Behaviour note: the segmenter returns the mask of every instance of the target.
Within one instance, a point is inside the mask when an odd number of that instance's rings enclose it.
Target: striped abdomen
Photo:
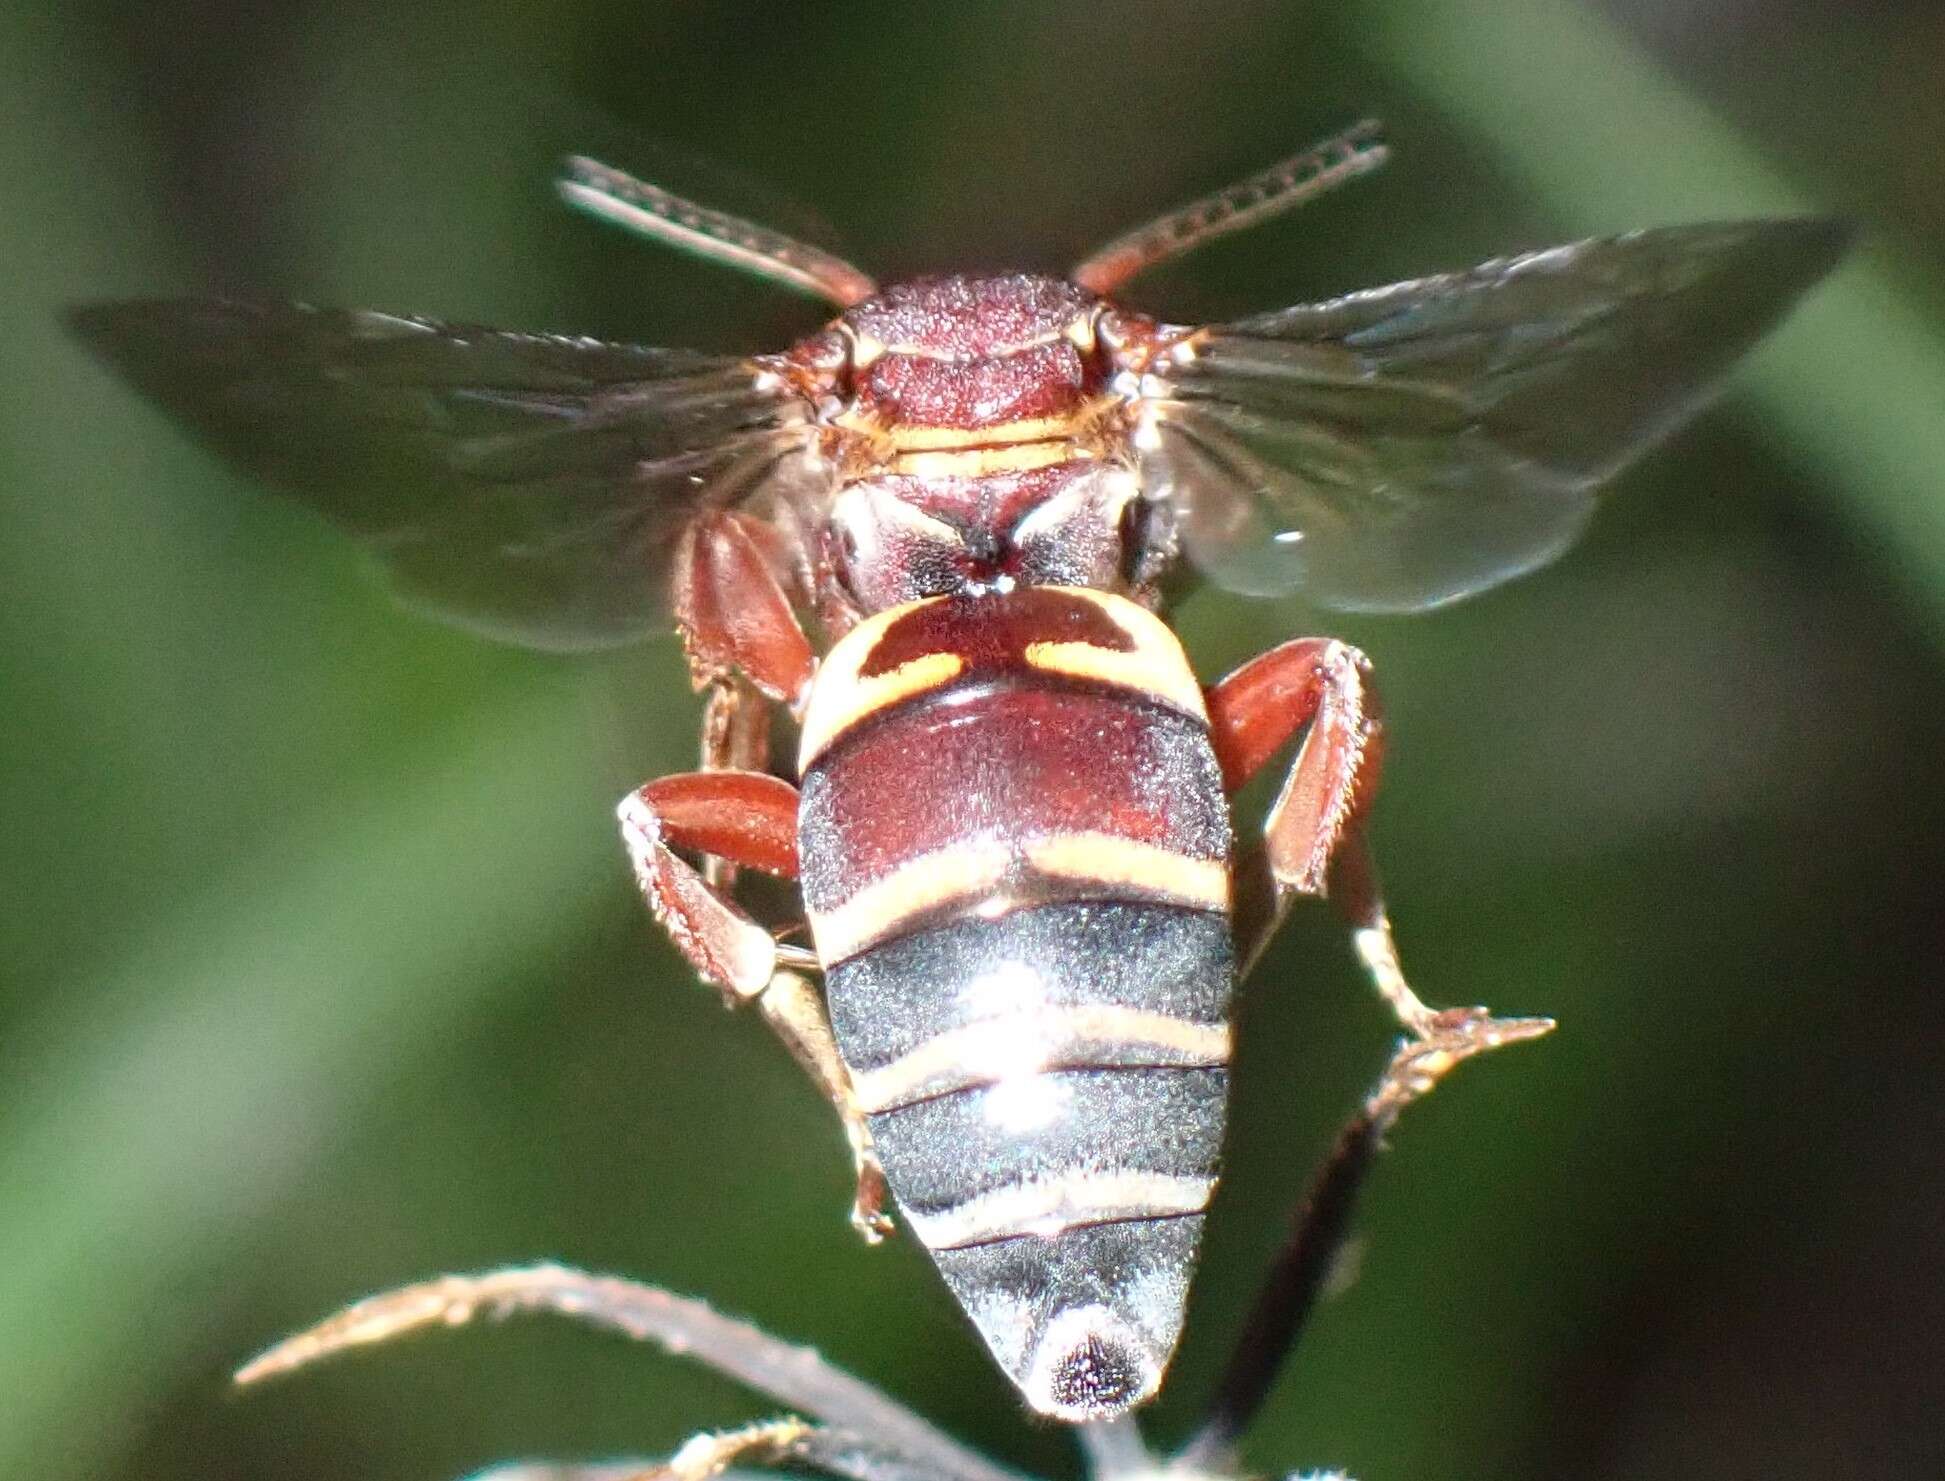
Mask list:
[[[836,646],[818,677],[804,727],[800,848],[805,901],[827,977],[830,1014],[901,1210],[999,1359],[1037,1409],[1071,1419],[1119,1412],[1151,1394],[1175,1345],[1223,1130],[1231,980],[1227,809],[1197,685],[1171,633],[1133,603],[1095,591],[1045,587],[919,602],[870,619]]]

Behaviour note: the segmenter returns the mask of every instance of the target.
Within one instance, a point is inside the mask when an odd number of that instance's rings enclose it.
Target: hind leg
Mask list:
[[[1206,691],[1214,746],[1228,788],[1233,792],[1259,773],[1301,730],[1304,734],[1283,786],[1264,823],[1262,845],[1239,869],[1238,958],[1245,970],[1260,955],[1294,898],[1327,898],[1352,928],[1356,951],[1375,987],[1405,1029],[1425,1044],[1465,1033],[1489,1036],[1496,1043],[1537,1035],[1551,1026],[1548,1020],[1495,1020],[1482,1008],[1432,1010],[1417,996],[1403,973],[1363,825],[1381,768],[1385,730],[1367,659],[1357,649],[1333,639],[1307,638],[1285,643],[1231,673]]]
[[[1333,639],[1303,639],[1284,644],[1232,673],[1207,691],[1215,749],[1232,792],[1262,770],[1301,730],[1304,734],[1287,779],[1265,822],[1263,842],[1241,882],[1247,892],[1238,913],[1239,962],[1258,956],[1291,901],[1300,896],[1326,897],[1353,928],[1356,950],[1376,988],[1406,1030],[1379,1080],[1345,1128],[1293,1217],[1289,1238],[1267,1275],[1199,1429],[1177,1459],[1190,1470],[1232,1471],[1237,1441],[1268,1395],[1271,1384],[1337,1264],[1360,1192],[1387,1134],[1401,1113],[1461,1062],[1484,1051],[1545,1033],[1554,1025],[1544,1018],[1494,1018],[1483,1008],[1435,1010],[1422,1003],[1403,975],[1362,824],[1377,782],[1383,739],[1382,721],[1363,654]]]

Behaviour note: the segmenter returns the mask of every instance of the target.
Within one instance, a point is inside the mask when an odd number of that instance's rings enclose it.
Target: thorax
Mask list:
[[[1017,275],[915,279],[854,307],[787,356],[787,372],[814,395],[833,483],[810,545],[820,612],[838,635],[860,619],[926,596],[1036,585],[1083,586],[1145,598],[1142,543],[1129,537],[1139,494],[1130,444],[1129,404],[1097,332],[1102,300],[1062,279]]]

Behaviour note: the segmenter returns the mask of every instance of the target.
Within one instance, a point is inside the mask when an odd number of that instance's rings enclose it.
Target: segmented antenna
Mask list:
[[[1383,164],[1390,153],[1380,137],[1382,125],[1367,119],[1333,137],[1244,180],[1209,195],[1112,240],[1082,261],[1071,273],[1072,282],[1095,293],[1107,294],[1151,267],[1184,254],[1217,237],[1248,227],[1300,204],[1345,181],[1367,174]]]
[[[728,214],[709,209],[589,158],[571,155],[558,188],[569,205],[641,235],[655,238],[688,252],[733,266],[844,308],[877,294],[876,282],[856,267],[818,248]]]

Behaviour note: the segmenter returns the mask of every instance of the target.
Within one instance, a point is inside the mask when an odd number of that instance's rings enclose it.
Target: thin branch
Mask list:
[[[665,1461],[650,1463],[625,1476],[622,1481],[715,1481],[745,1466],[760,1472],[788,1469],[809,1470],[846,1481],[939,1481],[936,1472],[865,1437],[826,1427],[812,1426],[799,1419],[785,1418],[760,1422],[729,1431],[697,1433]]]
[[[1123,1415],[1115,1419],[1079,1425],[1074,1432],[1086,1457],[1088,1473],[1092,1481],[1111,1481],[1115,1478],[1133,1478],[1152,1474],[1156,1467],[1155,1458],[1149,1450],[1133,1415]]]
[[[587,1463],[536,1461],[521,1461],[495,1465],[466,1477],[463,1481],[630,1481],[653,1467],[655,1461],[642,1459]]]
[[[568,1316],[698,1361],[790,1407],[905,1458],[940,1481],[1023,1481],[1019,1475],[962,1446],[873,1386],[829,1364],[812,1349],[782,1341],[749,1324],[723,1316],[704,1304],[643,1284],[549,1264],[439,1279],[370,1297],[271,1348],[238,1371],[236,1381],[243,1386],[286,1373],[356,1346],[384,1342],[428,1327],[464,1325],[483,1315],[495,1318],[537,1312]]]
[[[1226,1366],[1205,1419],[1179,1456],[1183,1469],[1208,1472],[1233,1467],[1236,1444],[1266,1398],[1286,1356],[1325,1285],[1349,1227],[1359,1192],[1383,1139],[1378,1123],[1367,1110],[1361,1110],[1342,1130],[1330,1157],[1320,1170],[1293,1217],[1293,1233],[1269,1271],[1251,1307],[1251,1313]]]

